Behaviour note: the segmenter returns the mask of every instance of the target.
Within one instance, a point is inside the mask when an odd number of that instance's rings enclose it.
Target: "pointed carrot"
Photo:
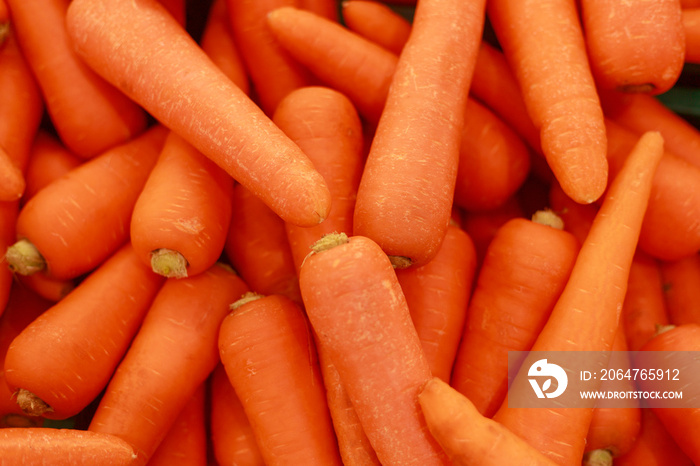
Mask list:
[[[411,23],[384,3],[364,0],[347,0],[342,3],[342,16],[346,27],[397,55],[399,55],[408,39],[411,29]]]

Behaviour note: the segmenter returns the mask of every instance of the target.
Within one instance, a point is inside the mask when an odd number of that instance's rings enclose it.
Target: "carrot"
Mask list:
[[[112,0],[101,2],[77,0],[71,2],[66,19],[69,32],[79,55],[95,70],[141,105],[163,124],[181,136],[259,197],[286,221],[307,226],[316,225],[328,215],[330,196],[324,181],[300,149],[290,141],[248,97],[223,74],[182,27],[154,0]]]
[[[342,3],[342,17],[346,27],[397,55],[400,54],[409,37],[411,29],[411,23],[387,5],[376,1],[358,0],[347,0]]]
[[[674,261],[661,261],[660,270],[663,281],[663,295],[669,318],[671,324],[680,325],[688,323],[700,324],[700,254],[694,254],[685,258]],[[666,322],[658,322],[662,324]]]
[[[169,13],[174,17],[179,24],[186,26],[187,15],[186,8],[186,0],[158,0],[159,3],[164,6]]]
[[[700,192],[696,188],[700,180],[700,169],[667,150],[655,173],[650,199],[639,240],[639,247],[651,256],[664,260],[674,260],[696,253],[700,248],[700,223],[696,222],[700,215]],[[628,130],[608,119],[606,123],[609,145],[608,157],[612,174],[617,173],[639,134]]]
[[[285,228],[297,273],[311,246],[326,233],[341,232],[352,234],[355,200],[363,166],[363,138],[362,127],[358,114],[349,99],[337,91],[324,87],[312,86],[298,89],[291,92],[280,102],[272,119],[307,155],[321,175],[326,179],[333,199],[333,204],[326,220],[318,226],[304,228],[291,224],[286,224]]]
[[[650,192],[655,170],[663,154],[663,138],[657,133],[649,132],[641,137],[628,157],[622,170],[616,175],[606,193],[603,202],[577,257],[568,280],[545,325],[532,346],[531,351],[598,351],[602,355],[600,363],[604,368],[607,362],[603,359],[612,346],[625,294],[630,269]],[[513,408],[508,405],[509,398],[533,389],[528,382],[526,369],[529,365],[526,358],[523,368],[514,379],[505,400],[493,418],[524,438],[547,456],[561,464],[572,464],[581,460],[585,446],[585,437],[590,424],[593,410],[591,406],[577,408],[569,407],[542,409]]]
[[[685,32],[683,27],[680,0],[658,0],[630,3],[601,0],[580,0],[581,17],[590,64],[597,85],[604,89],[614,89],[624,92],[635,93],[660,94],[669,90],[679,78],[685,61]]]
[[[468,91],[479,45],[484,17],[485,2],[480,0],[472,2],[457,1],[437,6],[429,0],[417,6],[410,38],[399,58],[387,99],[366,163],[358,191],[354,217],[354,233],[374,239],[388,255],[410,265],[423,265],[434,257],[445,235],[451,212]],[[432,88],[435,92],[425,93],[424,88]]]
[[[542,150],[562,189],[578,203],[590,203],[598,199],[606,188],[608,172],[606,157],[606,138],[603,114],[588,63],[583,35],[574,2],[570,0],[555,0],[533,3],[516,0],[496,0],[488,3],[488,16],[507,59],[518,81],[529,114],[540,133]]]
[[[304,9],[312,12],[333,21],[339,21],[340,18],[338,8],[337,0],[299,0],[299,6]]]
[[[136,332],[152,300],[163,280],[143,265],[128,242],[92,273],[72,292],[45,312],[22,331],[11,343],[5,359],[5,376],[9,387],[14,392],[23,411],[53,419],[65,419],[75,415],[87,406],[105,387]],[[55,344],[58,337],[62,345]]]
[[[166,138],[160,155],[134,205],[130,225],[130,236],[133,247],[145,263],[150,265],[155,272],[167,277],[179,278],[196,275],[209,269],[219,258],[223,251],[231,216],[231,204],[233,181],[228,174],[175,133],[170,132]]]
[[[0,429],[0,449],[3,453],[3,461],[7,464],[40,465],[49,463],[58,466],[74,466],[99,464],[106,466],[125,466],[135,464],[135,455],[133,450],[128,444],[117,437],[72,429],[60,429],[37,427],[31,428],[8,428]]]
[[[547,320],[568,279],[579,249],[579,243],[571,234],[552,224],[516,217],[500,226],[488,247],[468,308],[465,324],[461,328],[462,336],[451,377],[450,384],[471,401],[479,412],[488,417],[492,417],[505,398],[508,386],[508,351],[528,351]],[[550,212],[548,216],[556,220],[557,216]]]
[[[9,11],[7,6],[4,0],[0,0],[0,45],[1,47],[9,33],[10,27],[10,22]]]
[[[159,125],[128,142],[108,150],[99,156],[93,158],[42,190],[25,204],[19,214],[16,227],[17,242],[7,250],[5,257],[12,270],[20,274],[29,274],[44,270],[55,279],[71,279],[92,270],[127,240],[129,233],[128,225],[135,202],[157,158],[167,130]]]
[[[214,0],[211,5],[199,44],[203,50],[218,67],[246,94],[250,94],[250,80],[238,47],[233,38],[226,4],[226,0]]]
[[[559,184],[555,182],[550,186],[549,197],[549,204],[554,212],[562,219],[564,226],[564,230],[569,232],[575,236],[578,241],[582,244],[588,234],[594,219],[598,211],[598,206],[595,204],[579,204],[566,195]]]
[[[447,453],[453,465],[497,465],[508,464],[531,465],[551,465],[555,464],[500,424],[482,415],[468,399],[436,376],[426,383],[419,394],[419,401],[431,433]]]
[[[683,9],[686,9],[700,7],[700,0],[681,0],[681,5]]]
[[[440,249],[435,257],[425,265],[395,271],[408,305],[411,318],[416,330],[433,376],[449,382],[467,314],[467,309],[476,270],[476,254],[473,242],[466,232],[455,225],[450,225]]]
[[[32,145],[27,166],[25,175],[26,187],[23,197],[24,203],[41,189],[53,181],[61,177],[81,164],[83,160],[69,150],[54,136],[44,130],[40,130],[37,134]]]
[[[13,161],[6,151],[0,147],[0,202],[19,200],[23,195],[25,188],[25,182],[24,175],[20,169]]]
[[[430,368],[411,318],[407,303],[389,258],[375,242],[365,237],[334,234],[326,236],[314,246],[314,251],[303,264],[300,273],[300,285],[307,314],[321,346],[325,347],[367,436],[381,464],[443,464],[447,462],[446,457],[428,431],[417,401],[419,390],[431,377]]]
[[[342,464],[338,450],[328,409],[313,341],[302,309],[286,297],[279,295],[264,296],[252,293],[231,304],[232,312],[223,320],[219,335],[219,349],[221,361],[249,420],[265,464],[311,464],[325,465]],[[279,380],[284,380],[285,384],[280,387]]]
[[[176,464],[186,464],[194,466],[199,465],[203,466],[207,465],[207,435],[205,429],[205,384],[201,384],[184,407],[147,463],[148,466],[166,466]]]
[[[147,125],[146,115],[141,108],[86,67],[74,53],[64,22],[69,0],[36,1],[28,0],[6,0],[11,12],[13,25],[20,45],[41,89],[51,121],[67,147],[80,156],[89,157],[99,154],[111,147],[125,142],[143,131]]]
[[[698,4],[688,8],[683,8],[682,13],[682,22],[685,35],[685,43],[686,47],[685,52],[685,62],[687,63],[700,64],[700,2]]]
[[[0,250],[6,250],[15,241],[15,226],[20,204],[16,201],[14,202],[0,202],[0,225],[3,225],[0,229]],[[13,281],[13,273],[7,265],[4,256],[0,262],[0,309],[4,309],[8,301]]]
[[[253,291],[263,294],[282,294],[301,305],[301,297],[293,257],[287,237],[284,221],[271,210],[242,185],[234,185],[231,220],[224,248],[227,257],[236,270]]]
[[[77,279],[55,279],[43,273],[36,273],[29,275],[16,275],[15,278],[36,293],[46,299],[53,302],[58,302],[70,293],[76,286],[79,280]]]
[[[228,378],[223,365],[219,363],[211,375],[209,397],[210,397],[209,430],[214,456],[218,464],[264,466],[263,461],[249,422],[242,405]]]

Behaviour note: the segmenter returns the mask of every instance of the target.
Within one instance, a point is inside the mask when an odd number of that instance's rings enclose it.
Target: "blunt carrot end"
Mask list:
[[[262,294],[253,292],[245,292],[241,297],[241,298],[234,302],[230,305],[229,309],[233,311],[250,302],[260,299],[264,297]]]
[[[33,393],[25,389],[18,389],[15,395],[16,401],[21,410],[25,413],[32,416],[41,416],[47,413],[53,412],[53,408]]]
[[[532,221],[541,224],[549,226],[560,230],[564,230],[564,223],[561,217],[553,211],[549,209],[545,209],[535,212],[532,216]]]
[[[153,271],[158,274],[168,278],[183,278],[188,276],[187,269],[188,263],[184,256],[178,252],[170,249],[162,248],[152,252],[151,259],[151,266]]]
[[[5,258],[11,270],[21,275],[29,275],[43,270],[47,267],[45,260],[36,247],[28,239],[21,239],[9,247],[6,252]]]
[[[598,450],[593,450],[585,454],[582,462],[582,466],[613,466],[613,457],[612,453],[608,450],[604,449],[596,449]]]

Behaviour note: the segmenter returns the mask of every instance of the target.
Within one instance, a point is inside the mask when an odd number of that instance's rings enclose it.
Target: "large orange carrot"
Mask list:
[[[6,380],[24,411],[42,415],[50,419],[65,419],[76,414],[86,407],[105,387],[128,347],[162,282],[162,278],[143,265],[128,242],[90,275],[71,293],[37,318],[14,339],[7,352],[4,368]],[[55,344],[58,337],[61,345]]]
[[[307,314],[317,337],[326,350],[335,367],[367,436],[382,464],[446,464],[446,457],[428,431],[417,401],[419,390],[431,377],[430,369],[415,328],[412,323],[408,306],[389,258],[376,243],[365,237],[337,234],[326,236],[314,246],[315,250],[303,264],[300,273],[300,285]]]
[[[133,446],[142,465],[149,459],[181,411],[218,363],[217,335],[222,321],[228,310],[228,305],[248,290],[247,286],[230,268],[217,264],[201,274],[177,280],[167,280],[158,293],[128,351],[114,373],[90,423],[89,430],[118,436]]]
[[[355,0],[349,0],[342,3],[342,15],[345,25],[351,30],[394,53],[399,55],[408,39],[411,29],[411,25],[409,21],[385,4],[377,1]]]
[[[578,14],[574,0],[525,1],[521,0],[496,0],[488,2],[488,14],[499,41],[518,81],[529,114],[540,133],[542,149],[552,170],[565,192],[578,203],[590,203],[598,199],[606,188],[608,172],[606,157],[606,138],[603,114],[589,66]]]
[[[6,0],[12,14],[12,23],[22,50],[41,88],[51,120],[65,144],[77,154],[87,157],[97,155],[110,147],[124,142],[141,132],[147,125],[146,115],[141,108],[93,72],[76,56],[66,30],[65,18],[69,0],[36,1],[32,0]]]
[[[209,269],[219,258],[223,250],[230,223],[233,182],[231,177],[178,135],[170,132],[165,140],[161,153],[134,205],[130,225],[130,236],[133,247],[146,264],[150,264],[155,272],[167,277],[179,278],[196,275]]]
[[[423,265],[436,255],[450,220],[467,96],[479,46],[484,17],[485,1],[434,2],[428,0],[417,6],[411,35],[399,58],[385,106],[372,143],[358,191],[354,220],[354,234],[372,238],[387,254],[411,265]],[[424,92],[427,87],[434,92]]]
[[[340,465],[341,461],[332,426],[312,336],[302,309],[284,296],[250,294],[231,304],[232,312],[224,319],[219,334],[219,350],[222,363],[248,418],[266,464]]]
[[[36,194],[39,190],[67,173],[81,164],[84,160],[69,150],[56,138],[48,132],[44,130],[40,130],[37,134],[32,145],[25,175],[26,187],[23,197],[23,203]]]
[[[649,132],[641,137],[607,191],[600,209],[580,250],[570,276],[545,325],[532,347],[531,351],[597,351],[603,355],[612,347],[624,299],[630,269],[651,190],[655,170],[663,154],[663,138],[657,133]],[[527,361],[514,380],[504,402],[493,418],[515,432],[559,464],[572,464],[581,460],[585,446],[585,438],[592,418],[592,406],[579,408],[535,409],[508,407],[509,396],[524,390],[533,390],[527,380]],[[601,360],[602,367],[607,366],[607,361]]]
[[[99,156],[91,159],[42,190],[24,205],[17,220],[16,232],[18,241],[6,252],[5,256],[10,267],[18,273],[27,274],[44,271],[56,279],[70,279],[93,269],[110,255],[129,238],[129,223],[135,202],[157,158],[167,130],[159,125],[132,140],[108,150]]]
[[[324,181],[303,153],[207,56],[193,39],[155,0],[110,0],[101,2],[79,0],[71,2],[66,19],[70,35],[79,54],[90,66],[140,104],[162,123],[181,136],[259,197],[284,219],[293,223],[309,226],[317,224],[327,216],[330,205],[330,196]]]
[[[306,255],[311,251],[310,247],[326,233],[341,232],[351,235],[353,227],[353,215],[355,200],[364,162],[362,125],[354,107],[347,97],[333,89],[317,86],[309,86],[292,91],[280,102],[274,115],[273,120],[307,155],[327,182],[333,199],[333,203],[327,219],[320,225],[305,228],[290,224],[285,225],[287,235],[297,273]]]

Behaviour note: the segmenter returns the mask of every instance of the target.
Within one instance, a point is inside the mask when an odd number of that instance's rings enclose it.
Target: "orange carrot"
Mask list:
[[[417,6],[410,38],[403,50],[394,73],[386,104],[369,152],[358,191],[354,217],[354,233],[373,239],[389,255],[409,265],[423,265],[434,257],[445,235],[451,212],[468,91],[479,45],[484,17],[485,2],[480,0],[470,2],[456,1],[448,3],[426,1]],[[428,87],[435,92],[423,92]]]
[[[12,245],[15,240],[15,226],[19,208],[19,202],[0,202],[0,225],[3,225],[0,229],[0,251],[5,250]],[[0,262],[0,309],[4,309],[8,301],[13,281],[13,273],[7,265],[4,257]]]
[[[287,235],[297,273],[305,257],[311,250],[311,246],[326,233],[341,232],[352,235],[355,200],[363,166],[363,136],[361,122],[354,107],[347,97],[337,91],[324,87],[312,86],[298,89],[291,92],[280,103],[272,119],[304,152],[327,182],[333,199],[333,204],[326,220],[318,226],[304,228],[291,224],[285,225]]]
[[[222,364],[218,364],[211,376],[209,398],[210,396],[210,436],[214,456],[218,464],[237,464],[255,466],[265,466],[247,417],[233,387],[230,382]]]
[[[528,351],[546,322],[568,279],[579,249],[579,243],[571,234],[554,225],[516,217],[499,228],[489,245],[472,294],[450,382],[455,389],[469,398],[479,412],[490,418],[502,403],[508,388],[508,351]],[[550,212],[549,217],[557,220],[556,216]]]
[[[0,202],[8,202],[19,200],[23,195],[25,188],[25,182],[24,175],[18,166],[14,162],[4,149],[0,148]]]
[[[186,9],[186,0],[158,0],[166,9],[176,20],[180,25],[186,26],[186,19],[187,14]]]
[[[605,0],[580,0],[581,16],[591,69],[599,87],[605,89],[614,89],[624,92],[637,93],[658,94],[668,91],[676,82],[681,73],[684,64],[685,50],[685,32],[683,27],[680,0],[654,0],[630,3]]]
[[[54,419],[65,419],[79,413],[105,388],[115,368],[126,351],[163,279],[144,266],[128,242],[90,275],[71,293],[37,318],[14,339],[7,352],[4,369],[6,380],[24,411]],[[55,345],[58,337],[62,345]]]
[[[545,325],[530,351],[598,351],[603,355],[612,347],[626,290],[630,268],[650,193],[655,170],[663,154],[663,138],[657,133],[649,132],[641,137],[607,191],[600,209],[580,250],[570,276]],[[523,390],[532,390],[524,369],[514,379],[504,402],[493,418],[524,438],[547,456],[560,464],[572,464],[581,460],[585,446],[585,439],[592,417],[592,407],[539,409],[516,408],[508,406],[508,397]],[[602,368],[608,362],[601,359]],[[526,361],[523,367],[530,367]]]
[[[554,182],[550,187],[549,196],[549,204],[554,212],[563,220],[564,230],[569,232],[574,235],[581,245],[585,241],[598,209],[597,204],[578,204],[565,194],[558,183]]]
[[[3,461],[7,464],[40,465],[49,463],[56,466],[85,466],[98,464],[106,466],[126,466],[136,464],[134,451],[127,443],[115,436],[100,434],[73,429],[60,429],[37,427],[31,428],[8,428],[0,429],[0,449],[3,453]]]
[[[685,43],[686,47],[685,52],[685,62],[696,64],[700,64],[700,3],[689,8],[683,8],[682,13],[682,22],[685,35]]]
[[[40,86],[52,122],[67,147],[77,154],[86,157],[94,156],[115,145],[123,143],[144,130],[147,123],[145,112],[137,105],[86,67],[75,54],[66,30],[65,18],[69,0],[34,1],[29,0],[6,0],[12,15],[12,23],[22,50]]]
[[[420,411],[417,397],[421,388],[431,377],[430,369],[415,328],[412,323],[408,306],[389,258],[376,243],[365,237],[333,234],[326,236],[314,246],[314,251],[303,264],[300,273],[300,285],[307,314],[321,345],[325,347],[371,444],[381,464],[445,464],[448,460],[429,432]]]
[[[40,130],[37,134],[32,145],[25,176],[26,184],[26,188],[23,197],[24,203],[41,189],[53,181],[61,177],[84,162],[81,158],[70,151],[56,138],[45,130]]]
[[[686,9],[700,7],[700,0],[681,0],[681,5],[683,9]]]
[[[62,299],[75,288],[79,280],[77,279],[56,279],[43,273],[36,273],[29,275],[23,275],[17,274],[16,278],[20,282],[45,299],[56,303]]]
[[[326,217],[330,206],[330,196],[324,181],[307,158],[231,80],[223,74],[182,27],[154,0],[110,0],[102,2],[75,0],[70,5],[66,19],[69,32],[79,55],[95,70],[140,104],[162,123],[181,136],[258,196],[286,221],[307,226],[316,225]]]
[[[700,324],[700,254],[694,254],[685,258],[674,261],[662,261],[659,266],[663,280],[663,293],[669,318],[671,324],[678,325],[689,323]],[[666,322],[658,322],[662,324]]]
[[[6,259],[13,270],[21,274],[30,274],[42,270],[57,279],[70,279],[94,269],[128,239],[129,231],[128,227],[134,204],[157,158],[167,130],[159,125],[128,142],[108,150],[99,156],[91,159],[42,190],[24,205],[17,220],[17,241],[5,254]]]
[[[0,0],[0,46],[1,46],[9,33],[10,27],[10,20],[9,11],[7,6],[4,0]]]
[[[247,285],[228,267],[216,264],[202,274],[177,280],[167,280],[154,299],[142,324],[129,349],[113,375],[90,423],[89,430],[118,436],[133,446],[141,464],[145,464],[154,452],[181,411],[218,363],[217,333],[230,304],[248,290]]]
[[[518,0],[495,0],[488,3],[488,16],[507,59],[517,79],[529,114],[540,133],[542,149],[553,172],[563,189],[571,198],[580,203],[590,203],[598,199],[606,188],[608,172],[606,157],[606,138],[603,114],[589,66],[578,14],[572,0],[555,0],[531,3]]]
[[[130,225],[130,236],[133,247],[145,263],[150,265],[155,272],[167,277],[179,278],[196,275],[209,269],[219,258],[223,250],[229,227],[233,181],[229,175],[175,133],[170,132],[166,138],[160,155],[134,205]]]
[[[340,458],[327,405],[313,340],[302,309],[286,297],[279,295],[264,296],[252,293],[231,304],[232,312],[224,319],[219,334],[219,350],[222,363],[249,420],[263,458],[268,465],[287,464],[326,465],[342,464]]]
[[[338,5],[336,0],[299,0],[299,7],[336,22],[340,20],[338,9]]]
[[[476,268],[476,254],[473,242],[466,232],[454,225],[450,225],[440,249],[435,257],[425,265],[395,271],[408,305],[412,321],[415,327],[433,376],[449,381],[465,321]]]
[[[385,48],[395,54],[399,55],[408,39],[411,29],[411,23],[387,5],[376,1],[358,0],[347,0],[342,3],[342,16],[346,27],[360,35]]]
[[[453,465],[458,466],[477,465],[498,465],[507,464],[551,466],[555,464],[520,438],[498,423],[483,416],[468,399],[439,378],[435,377],[426,383],[419,394],[419,401],[431,433],[447,453]]]

